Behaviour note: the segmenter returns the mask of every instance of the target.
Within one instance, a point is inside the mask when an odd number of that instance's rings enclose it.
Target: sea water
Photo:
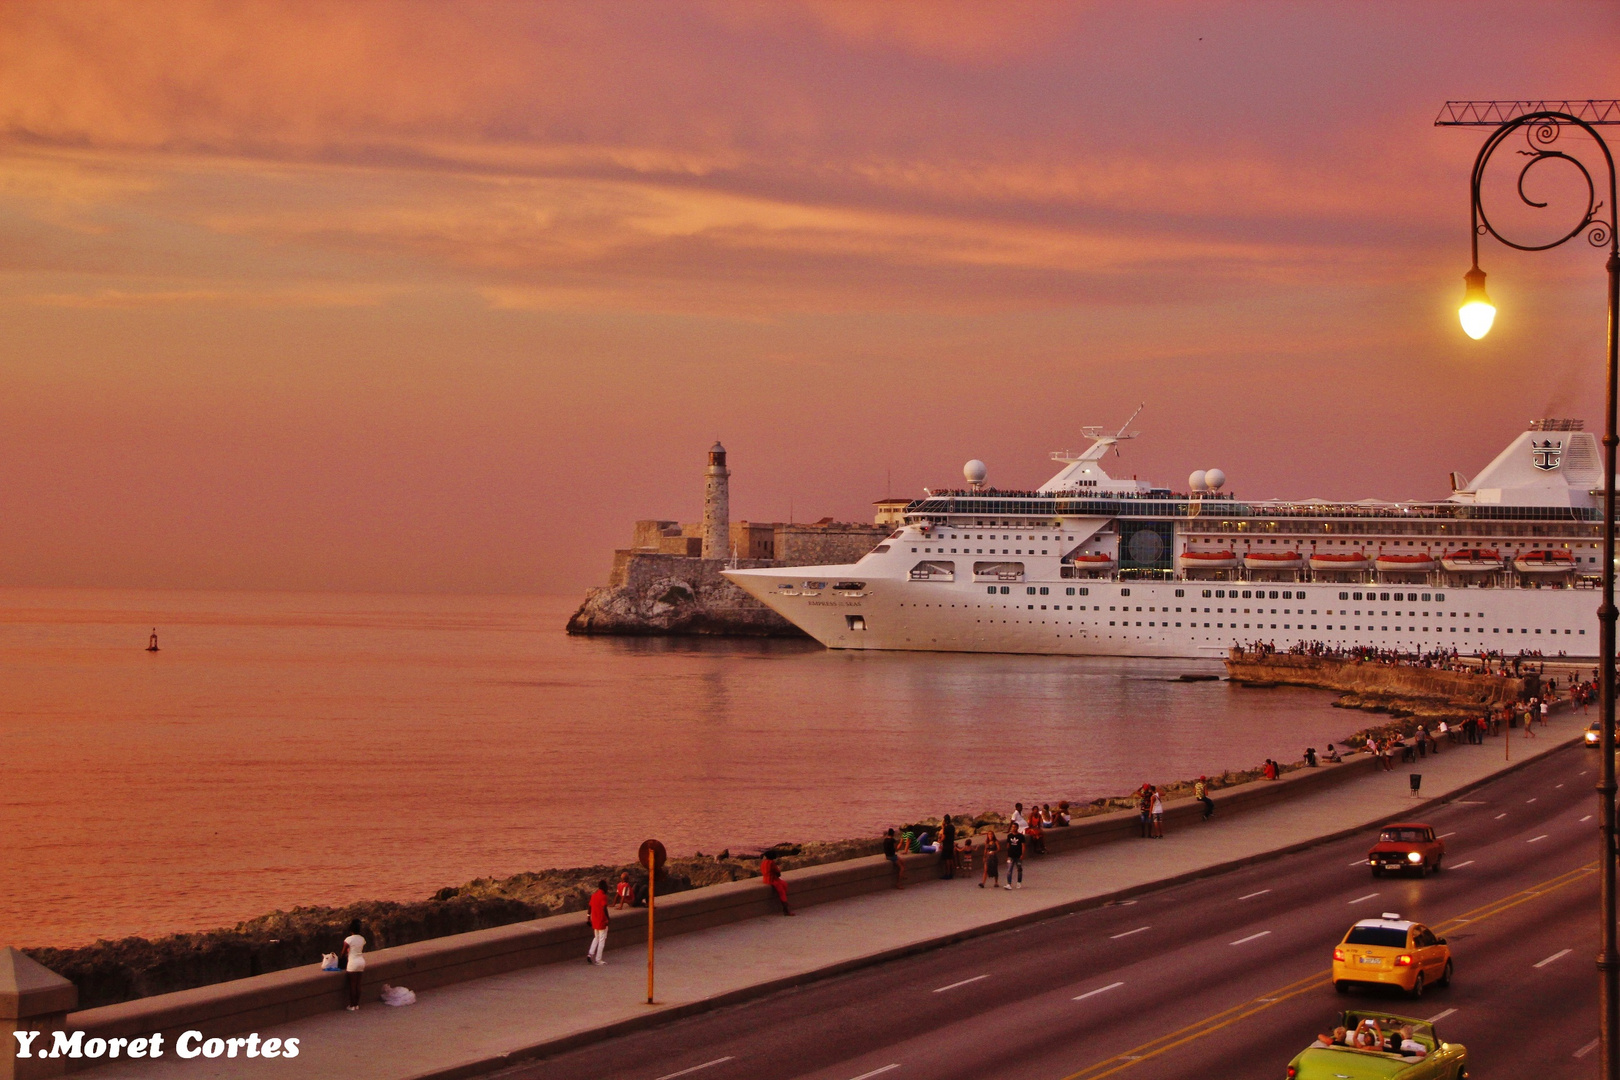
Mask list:
[[[1361,726],[1322,692],[1175,681],[1181,673],[1219,673],[1215,662],[956,654],[831,652],[805,640],[571,637],[562,632],[573,598],[3,589],[0,600],[0,945],[72,945],[104,937],[210,929],[280,908],[368,899],[422,899],[444,885],[550,867],[629,862],[643,838],[660,838],[673,853],[757,850],[768,843],[865,836],[918,817],[1118,794],[1137,786],[1298,757]],[[144,651],[153,628],[161,650]]]

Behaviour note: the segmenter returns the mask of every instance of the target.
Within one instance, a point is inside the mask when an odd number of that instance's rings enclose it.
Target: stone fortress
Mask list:
[[[591,589],[566,626],[570,634],[801,636],[801,631],[721,577],[722,569],[851,563],[861,558],[890,533],[898,500],[881,500],[876,524],[840,523],[826,517],[814,523],[729,521],[729,472],[726,449],[718,441],[708,452],[703,520],[690,523],[660,520],[637,520],[630,548],[615,551],[608,585]]]

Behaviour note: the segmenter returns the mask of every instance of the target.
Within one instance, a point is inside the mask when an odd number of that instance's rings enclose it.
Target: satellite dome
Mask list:
[[[987,475],[987,467],[983,461],[974,459],[967,462],[963,468],[963,474],[968,483],[972,485],[982,484],[985,480]]]
[[[1193,492],[1200,492],[1206,489],[1206,474],[1204,470],[1198,470],[1191,473],[1188,479],[1189,490]]]
[[[1226,476],[1223,470],[1216,468],[1207,470],[1204,475],[1206,484],[1209,490],[1219,490],[1224,484],[1226,480]]]

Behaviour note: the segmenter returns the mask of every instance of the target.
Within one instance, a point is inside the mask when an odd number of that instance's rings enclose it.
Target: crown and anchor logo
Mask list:
[[[1562,452],[1562,443],[1547,439],[1540,442],[1532,441],[1531,445],[1532,453],[1532,463],[1535,468],[1544,471],[1556,470],[1560,464]]]

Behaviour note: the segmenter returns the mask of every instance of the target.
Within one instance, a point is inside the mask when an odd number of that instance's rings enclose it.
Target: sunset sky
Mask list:
[[[1601,417],[1602,254],[1581,241],[1540,256],[1483,248],[1499,324],[1482,344],[1464,338],[1454,316],[1468,262],[1468,171],[1485,131],[1431,126],[1446,98],[1620,97],[1620,7],[1596,3],[1096,4],[940,3],[117,3],[0,5],[0,584],[572,593],[601,580],[636,517],[697,517],[704,450],[718,436],[732,452],[734,518],[869,518],[871,499],[954,482],[971,456],[1002,486],[1036,485],[1056,469],[1046,456],[1147,403],[1115,472],[1182,486],[1190,469],[1221,466],[1241,497],[1442,497],[1450,469],[1474,474],[1534,416]]]

